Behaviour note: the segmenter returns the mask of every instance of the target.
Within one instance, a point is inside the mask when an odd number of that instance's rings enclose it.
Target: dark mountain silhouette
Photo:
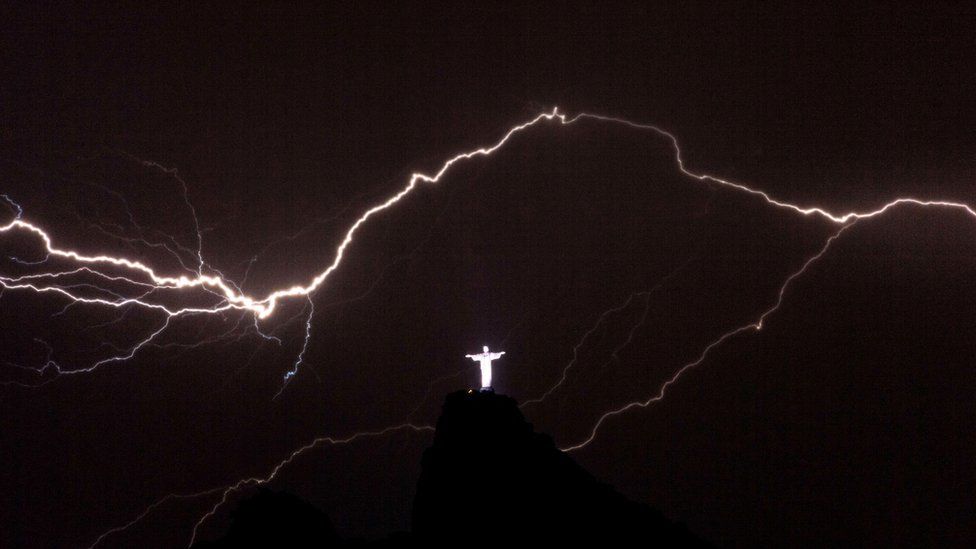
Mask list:
[[[607,485],[599,482],[568,456],[557,449],[549,436],[535,432],[522,415],[514,399],[489,392],[469,392],[448,394],[439,422],[433,445],[425,451],[414,507],[413,534],[420,541],[445,541],[466,538],[497,541],[598,542],[618,541],[639,546],[707,546],[682,527],[671,522],[650,507],[628,500]]]
[[[219,549],[249,547],[285,547],[292,548],[331,547],[339,544],[340,540],[331,522],[326,514],[312,505],[289,493],[272,491],[266,488],[260,488],[256,494],[242,501],[232,515],[232,523],[226,535],[221,539],[214,541],[197,543],[192,547],[202,549]]]
[[[710,546],[650,507],[631,501],[596,479],[556,447],[549,436],[535,432],[520,411],[514,399],[491,392],[463,391],[447,395],[432,446],[425,451],[413,511],[413,533],[393,536],[367,545],[406,547],[440,545],[446,543],[480,544],[486,542],[633,544],[644,547],[706,547]],[[359,546],[367,543],[340,539],[326,515],[293,495],[263,489],[240,504],[226,537],[194,546],[202,548],[270,546],[279,547],[316,547]]]

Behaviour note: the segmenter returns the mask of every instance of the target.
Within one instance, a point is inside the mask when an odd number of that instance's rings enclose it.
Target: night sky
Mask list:
[[[900,10],[873,3],[841,9],[681,2],[680,6],[555,4],[531,8],[481,3],[444,11],[421,5],[188,9],[46,4],[0,11],[0,195],[0,226],[17,215],[47,231],[57,247],[136,259],[167,275],[196,275],[197,217],[207,266],[255,297],[308,281],[332,262],[339,242],[360,215],[402,189],[414,172],[434,173],[453,155],[496,143],[510,129],[556,107],[569,118],[584,111],[658,126],[678,138],[686,168],[760,189],[779,201],[839,213],[873,211],[901,196],[976,204],[976,9],[954,2]],[[540,121],[489,157],[460,162],[437,184],[425,185],[362,225],[337,271],[309,298],[286,299],[258,328],[248,312],[180,316],[131,359],[67,375],[129,350],[163,325],[160,311],[76,304],[56,295],[6,288],[0,300],[0,547],[87,547],[106,531],[128,523],[166,494],[189,494],[264,475],[296,449],[319,436],[345,437],[403,424],[434,425],[446,392],[479,385],[477,365],[463,358],[485,344],[508,353],[495,367],[495,390],[523,402],[545,394],[571,363],[564,382],[542,402],[522,408],[528,419],[563,448],[582,442],[604,412],[650,396],[714,341],[773,308],[783,284],[842,227],[823,217],[771,206],[762,197],[681,174],[670,141],[654,132],[585,118],[571,125]],[[961,209],[902,205],[849,227],[788,289],[762,329],[730,337],[668,387],[664,400],[608,419],[590,444],[570,455],[598,478],[719,545],[967,546],[976,536],[976,372],[974,368],[976,219]],[[377,538],[408,529],[421,454],[433,436],[408,429],[338,445],[322,444],[297,458],[270,483],[327,511],[341,535]],[[195,522],[221,498],[219,493],[166,500],[130,528],[106,537],[98,547],[169,547],[187,544]],[[42,241],[23,230],[0,233],[0,277],[78,267],[45,256]],[[165,291],[154,297],[176,308],[218,302],[209,293]],[[199,529],[203,540],[219,536],[244,489]],[[83,295],[120,285],[82,275],[71,281]],[[300,354],[312,305],[310,336],[298,373],[281,387]]]

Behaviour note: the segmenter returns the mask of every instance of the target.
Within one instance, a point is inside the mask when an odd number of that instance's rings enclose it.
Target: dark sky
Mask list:
[[[250,295],[304,282],[331,262],[338,242],[359,214],[402,188],[412,171],[434,171],[452,155],[497,141],[510,128],[556,106],[566,113],[591,112],[659,125],[678,136],[687,168],[742,182],[788,202],[842,212],[874,209],[901,195],[976,203],[976,10],[952,2],[902,10],[872,3],[842,9],[683,3],[679,6],[556,4],[531,8],[479,3],[449,11],[358,3],[329,8],[146,8],[124,5],[45,4],[0,12],[0,188],[62,246],[137,258],[171,274],[182,272],[173,255],[123,238],[195,244],[194,224],[179,180],[198,215],[207,263],[240,283]],[[23,369],[44,366],[47,344],[63,369],[83,368],[147,336],[161,321],[158,314],[68,305],[62,297],[7,290],[0,303],[0,547],[86,546],[168,493],[189,493],[264,474],[297,447],[320,435],[346,436],[402,423],[431,424],[445,393],[479,383],[464,356],[486,343],[508,352],[496,369],[496,389],[523,401],[540,395],[556,382],[578,348],[568,379],[545,402],[525,409],[528,419],[564,446],[583,440],[603,411],[649,396],[712,341],[771,307],[784,280],[822,247],[837,225],[772,207],[758,197],[690,179],[678,173],[668,141],[653,133],[585,120],[569,127],[541,123],[489,158],[462,163],[436,186],[425,186],[363,228],[329,283],[313,295],[315,311],[305,362],[278,399],[273,399],[301,347],[308,301],[290,300],[261,327],[281,336],[281,346],[260,339],[243,315],[183,317],[131,360],[60,378]],[[973,323],[976,220],[956,210],[904,206],[854,226],[792,286],[762,332],[732,338],[670,388],[664,401],[607,421],[593,443],[572,455],[593,474],[720,545],[960,545],[976,536]],[[376,537],[407,528],[421,452],[431,436],[402,432],[304,453],[272,483],[322,507],[343,534]],[[216,500],[207,497],[167,502],[104,546],[165,547],[187,543],[193,524]],[[38,242],[21,233],[0,235],[0,255],[42,259]],[[211,538],[226,528],[226,508],[200,531]],[[580,344],[600,316],[663,278],[603,322]],[[24,267],[4,258],[0,275],[21,274]],[[141,161],[178,169],[178,179]]]

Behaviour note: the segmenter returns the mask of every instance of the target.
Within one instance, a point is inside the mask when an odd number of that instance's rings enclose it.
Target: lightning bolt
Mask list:
[[[543,402],[564,383],[570,370],[578,362],[580,349],[587,341],[603,324],[612,315],[628,309],[636,299],[644,299],[644,305],[643,312],[638,322],[632,326],[625,341],[614,349],[611,353],[611,357],[603,366],[616,359],[618,353],[631,343],[636,332],[646,321],[647,315],[650,308],[650,298],[676,275],[687,267],[692,262],[689,260],[674,270],[648,290],[632,293],[624,302],[601,313],[594,324],[582,337],[573,349],[573,355],[571,359],[563,369],[560,377],[555,384],[548,389],[539,397],[527,400],[519,405],[523,409],[529,406]]]
[[[108,530],[98,536],[87,548],[92,549],[102,543],[104,540],[113,535],[124,531],[128,529],[144,519],[155,510],[167,502],[172,500],[189,499],[194,499],[220,492],[226,489],[225,485],[193,493],[183,494],[169,494],[151,504],[141,513],[125,524]]]
[[[325,436],[316,438],[295,450],[272,467],[269,473],[264,476],[258,476],[242,479],[232,485],[213,488],[186,494],[169,494],[157,500],[126,524],[111,529],[98,536],[88,548],[93,549],[111,535],[124,531],[140,521],[165,502],[176,499],[191,499],[219,493],[222,497],[195,523],[187,547],[191,546],[195,543],[200,527],[218,511],[228,500],[231,495],[244,489],[266,484],[274,480],[280,472],[302,454],[322,445],[335,446],[348,444],[361,439],[375,438],[401,431],[416,433],[433,432],[434,426],[405,423],[378,430],[359,432],[344,438]]]
[[[0,234],[20,231],[32,234],[40,240],[48,258],[61,258],[78,264],[115,267],[132,274],[128,276],[114,276],[89,268],[86,272],[107,280],[155,290],[186,290],[201,288],[217,296],[219,301],[209,306],[173,307],[148,298],[153,292],[127,298],[119,294],[86,296],[79,293],[79,287],[42,282],[43,279],[58,279],[78,271],[58,271],[36,276],[0,277],[0,287],[13,290],[29,290],[39,293],[54,293],[77,303],[118,308],[132,305],[159,311],[169,318],[191,314],[212,314],[236,310],[249,312],[264,320],[273,314],[281,300],[298,297],[307,297],[324,285],[333,272],[339,268],[358,230],[371,218],[394,206],[422,183],[435,184],[441,181],[457,163],[479,157],[487,157],[503,147],[516,135],[543,122],[556,121],[565,127],[587,119],[656,133],[670,142],[678,168],[686,177],[723,186],[760,197],[770,205],[806,216],[817,216],[837,224],[878,216],[901,204],[911,204],[928,207],[957,208],[976,218],[976,212],[968,204],[938,200],[924,200],[911,197],[898,198],[872,211],[860,212],[833,213],[821,207],[805,207],[776,199],[764,191],[708,174],[694,173],[686,168],[679,142],[673,134],[653,125],[636,123],[625,119],[588,113],[582,113],[570,118],[554,109],[512,127],[494,144],[458,154],[448,160],[433,174],[413,173],[404,187],[384,201],[368,209],[349,227],[334,253],[332,262],[305,285],[296,285],[275,290],[262,297],[249,296],[214,269],[215,274],[204,274],[205,264],[202,253],[202,236],[195,210],[189,200],[186,183],[175,170],[156,163],[143,161],[144,165],[157,168],[173,176],[181,183],[184,199],[193,215],[198,245],[196,252],[199,263],[196,276],[165,276],[140,261],[109,255],[87,255],[79,251],[57,248],[48,233],[39,226],[23,219],[22,208],[4,194],[5,201],[17,208],[16,218],[0,228]],[[116,360],[98,361],[97,366]],[[286,374],[285,381],[292,377]]]
[[[669,143],[678,169],[684,176],[699,182],[717,185],[760,198],[768,205],[806,217],[815,217],[839,226],[816,254],[808,259],[784,281],[772,306],[762,312],[756,320],[728,331],[707,345],[695,359],[683,365],[648,399],[629,403],[609,411],[599,418],[586,439],[562,450],[575,451],[591,443],[604,423],[611,418],[637,408],[644,408],[664,398],[669,387],[688,371],[703,363],[714,349],[743,333],[760,331],[768,317],[779,309],[791,284],[827,253],[833,243],[859,221],[880,216],[900,205],[959,210],[976,219],[976,213],[970,205],[960,202],[909,197],[898,197],[872,210],[836,212],[817,206],[804,206],[779,199],[760,189],[705,173],[696,173],[687,169],[677,137],[660,127],[619,118],[584,112],[570,117],[554,109],[509,128],[494,144],[458,154],[447,160],[433,174],[413,173],[403,187],[383,201],[365,210],[347,229],[332,255],[332,261],[304,284],[281,287],[261,296],[249,295],[218,271],[207,266],[203,257],[203,235],[184,182],[175,170],[152,163],[145,165],[163,170],[178,178],[183,187],[183,197],[193,214],[196,233],[196,270],[179,275],[164,275],[145,263],[125,257],[102,254],[90,255],[78,250],[59,248],[43,228],[25,219],[23,209],[7,195],[0,195],[15,214],[12,220],[0,227],[0,234],[26,233],[41,242],[45,255],[44,260],[29,265],[50,264],[56,259],[70,263],[75,268],[30,275],[0,276],[0,290],[23,290],[60,296],[75,304],[119,309],[132,306],[159,312],[165,320],[160,327],[125,353],[99,361],[92,366],[77,371],[91,371],[101,365],[130,358],[165,330],[173,318],[191,315],[211,315],[237,311],[254,315],[255,323],[272,316],[282,301],[301,297],[309,299],[340,266],[359,229],[370,220],[396,205],[422,184],[440,183],[455,165],[468,160],[490,156],[526,130],[550,121],[564,127],[585,121],[617,125],[656,134]],[[196,493],[201,496],[221,492],[223,497],[194,525],[190,543],[194,542],[201,524],[214,515],[231,494],[247,487],[270,482],[297,456],[321,444],[344,444],[360,438],[381,436],[398,430],[431,431],[433,427],[406,423],[378,431],[357,433],[347,438],[320,437],[297,449],[273,468],[267,476],[243,479],[227,487]],[[164,291],[186,292],[199,289],[217,300],[209,304],[174,306],[157,297]],[[293,368],[284,376],[287,383],[301,363],[310,338],[312,313],[307,318],[304,344]],[[156,503],[127,525],[111,530],[96,540],[97,545],[108,535],[129,527],[166,500],[192,496],[171,495]],[[113,283],[112,289],[94,284],[70,284],[71,276],[85,274],[104,284]],[[543,395],[542,400],[560,386],[575,360],[566,366],[558,382]],[[122,291],[138,291],[133,296]]]
[[[575,451],[583,448],[594,440],[600,428],[607,419],[619,415],[636,408],[644,408],[663,399],[668,388],[676,382],[683,374],[704,362],[712,350],[720,346],[736,336],[746,332],[757,332],[762,329],[767,318],[779,309],[783,302],[786,291],[793,282],[808,270],[808,268],[826,254],[833,243],[846,231],[858,222],[854,221],[843,226],[829,237],[821,249],[814,255],[806,260],[799,269],[791,274],[779,289],[776,300],[772,306],[764,311],[756,320],[728,331],[707,345],[696,358],[680,367],[666,382],[662,384],[657,393],[644,400],[634,401],[605,413],[597,420],[588,437],[579,443],[561,448],[565,452]]]
[[[291,369],[284,374],[284,381],[279,391],[273,398],[274,401],[281,395],[290,380],[297,374],[298,370],[304,359],[311,338],[312,320],[315,312],[314,301],[309,297],[308,301],[309,305],[309,313],[305,323],[305,333],[302,347]]]

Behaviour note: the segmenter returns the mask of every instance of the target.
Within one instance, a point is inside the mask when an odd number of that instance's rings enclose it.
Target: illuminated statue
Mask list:
[[[491,389],[491,363],[492,361],[500,358],[506,352],[490,353],[488,346],[483,346],[483,353],[474,355],[470,354],[465,356],[480,363],[482,379],[482,385],[481,390],[486,391]]]

